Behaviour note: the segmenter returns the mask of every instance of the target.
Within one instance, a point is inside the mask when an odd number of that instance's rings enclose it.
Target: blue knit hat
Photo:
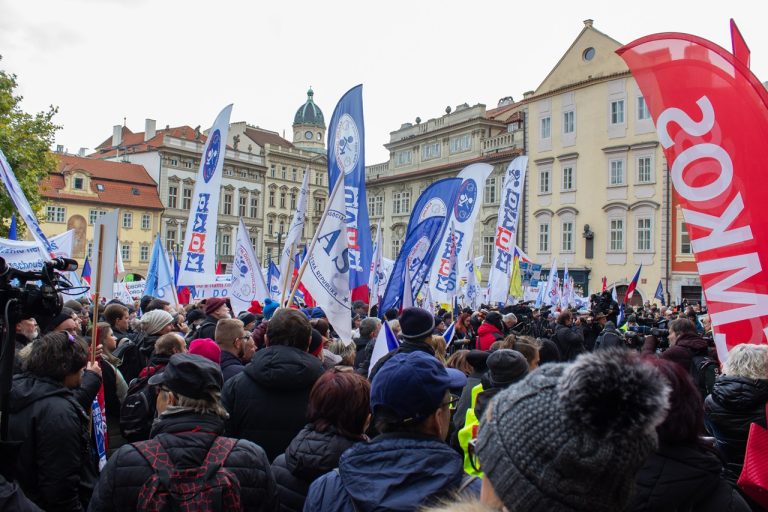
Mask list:
[[[272,317],[279,305],[278,303],[270,298],[267,298],[264,303],[263,310],[264,318],[268,320]]]

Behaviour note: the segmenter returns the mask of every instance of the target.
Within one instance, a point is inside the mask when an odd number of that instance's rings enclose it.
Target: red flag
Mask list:
[[[659,140],[664,148],[676,196],[687,225],[721,360],[727,356],[727,349],[741,343],[765,343],[768,335],[768,211],[765,207],[765,192],[760,185],[768,156],[768,92],[748,68],[748,48],[736,29],[732,34],[735,55],[707,40],[687,34],[667,33],[643,37],[616,51],[627,63],[645,98],[657,128]]]
[[[608,291],[607,290],[607,277],[603,276],[605,277],[602,277],[602,292]]]
[[[223,272],[222,265],[221,261],[218,261],[217,264],[216,269],[215,271],[216,275],[221,275]]]

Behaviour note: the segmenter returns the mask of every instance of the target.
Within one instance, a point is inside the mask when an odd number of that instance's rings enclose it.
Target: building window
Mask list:
[[[551,117],[545,117],[540,119],[540,139],[551,139]]]
[[[609,161],[609,186],[616,186],[625,185],[624,166],[624,160],[618,159]]]
[[[258,197],[254,196],[250,198],[250,217],[255,219],[258,215]]]
[[[297,181],[297,170],[296,168],[292,168],[292,181]]]
[[[255,253],[257,246],[257,238],[254,236],[250,236],[249,239],[251,245]]]
[[[400,166],[410,165],[412,161],[412,153],[410,149],[409,150],[405,150],[397,152],[395,156],[395,165],[399,167]]]
[[[382,217],[384,212],[384,205],[383,196],[368,196],[369,216],[372,217]]]
[[[422,160],[424,161],[440,157],[440,142],[433,142],[435,143],[430,143],[422,145]]]
[[[550,169],[543,169],[539,171],[539,194],[548,194],[551,192],[550,185]]]
[[[76,190],[83,190],[84,188],[84,179],[81,177],[75,177],[73,180],[73,189]]]
[[[183,163],[184,168],[191,169],[193,166],[193,162],[190,160],[184,160]]]
[[[92,255],[93,243],[94,242],[90,241],[87,244],[87,257],[90,259],[92,259]]]
[[[460,136],[454,137],[450,139],[450,153],[457,153],[467,151],[471,148],[471,141],[470,134],[465,134]]]
[[[286,206],[286,193],[285,191],[281,191],[280,194],[280,200],[279,207],[281,208],[285,208]]]
[[[188,187],[183,187],[182,192],[182,209],[187,210],[191,210],[191,203],[192,189]]]
[[[495,245],[495,236],[483,236],[482,238],[483,258],[483,262],[488,265],[492,264],[493,260],[494,251]]]
[[[228,192],[223,195],[223,206],[222,213],[225,215],[232,215],[233,193]]]
[[[611,219],[609,226],[609,241],[610,243],[609,250],[613,252],[624,252],[624,219]]]
[[[315,214],[319,216],[320,215],[322,215],[325,209],[324,199],[320,198],[315,198],[314,202],[315,204]]]
[[[141,223],[141,229],[143,230],[147,230],[151,229],[151,216],[148,214],[142,214]]]
[[[271,178],[275,178],[276,176],[276,168],[275,164],[272,164],[270,168],[270,176]]]
[[[377,199],[373,196],[368,196],[368,211],[369,217],[374,217],[375,199]]]
[[[489,177],[486,181],[485,187],[484,200],[485,204],[493,204],[497,202],[497,186],[496,188],[497,181],[496,177]]]
[[[297,196],[296,192],[292,191],[290,197],[290,209],[292,210],[296,210],[297,204]]]
[[[247,212],[248,208],[248,197],[245,193],[241,192],[240,193],[240,198],[237,200],[240,201],[240,205],[237,211],[237,214],[242,217],[244,217]]]
[[[231,235],[227,234],[223,234],[221,238],[221,242],[222,255],[230,255],[230,243]]]
[[[126,229],[131,229],[132,227],[132,213],[130,212],[125,212],[123,213],[122,222],[122,227]]]
[[[575,132],[575,112],[573,111],[563,112],[563,134],[571,134]]]
[[[402,192],[395,192],[393,195],[393,209],[392,213],[395,215],[404,214],[408,214],[410,210],[410,191],[406,191]]]
[[[392,257],[393,259],[397,259],[400,253],[400,252],[402,245],[402,240],[397,239],[392,241],[392,245],[393,251]]]
[[[168,187],[168,208],[177,208],[178,187],[173,185]]]
[[[168,228],[166,232],[166,250],[170,252],[174,252],[175,250],[177,230],[174,228]]]
[[[131,255],[131,248],[130,244],[122,244],[121,247],[121,256],[124,262],[125,261],[130,261]]]
[[[282,166],[281,169],[281,178],[284,180],[286,180],[287,174],[287,168],[286,166]]]
[[[652,235],[651,218],[645,217],[636,219],[637,230],[636,237],[636,252],[652,252]]]
[[[573,222],[569,221],[562,222],[561,252],[573,252],[573,236],[574,226]]]
[[[637,179],[638,183],[652,183],[651,159],[650,155],[645,157],[639,157],[637,160],[637,168],[638,172]]]
[[[643,120],[650,119],[650,113],[648,109],[647,104],[643,96],[639,96],[637,99],[637,120]]]
[[[274,207],[275,205],[275,191],[270,189],[268,199],[268,204],[270,207]]]
[[[272,236],[274,233],[274,220],[272,219],[268,219],[267,228],[268,235]]]
[[[105,216],[107,212],[94,209],[90,209],[92,210],[89,210],[89,224],[91,225],[95,224],[99,217]]]
[[[550,227],[549,223],[543,222],[539,224],[538,253],[549,253],[549,247]]]
[[[146,245],[141,245],[140,248],[140,262],[147,262],[149,258],[149,247]]]
[[[171,166],[178,166],[178,160],[175,158],[171,158],[170,161],[169,160]]]
[[[322,185],[323,183],[323,176],[321,172],[317,172],[315,176],[315,184],[318,185]]]
[[[572,191],[575,189],[574,180],[574,168],[569,166],[562,169],[562,183],[561,191]]]
[[[683,254],[688,255],[692,254],[692,250],[691,245],[690,238],[686,222],[681,222],[680,235],[680,242],[681,240],[680,249],[680,253]]]
[[[617,125],[618,124],[624,124],[624,100],[623,99],[617,100],[611,102],[610,106],[611,116],[611,124]]]
[[[281,234],[285,233],[285,222],[282,220],[280,220],[278,226],[278,233]]]
[[[46,221],[52,223],[65,223],[65,208],[60,206],[47,206],[46,211]]]

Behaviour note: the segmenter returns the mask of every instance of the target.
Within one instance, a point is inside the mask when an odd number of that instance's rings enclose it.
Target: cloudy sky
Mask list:
[[[592,18],[595,27],[624,44],[650,33],[670,31],[694,33],[730,49],[729,18],[734,17],[752,51],[752,69],[762,81],[768,80],[768,33],[763,2],[657,1],[555,1],[545,2],[425,0],[353,1],[284,1],[280,2],[171,0],[0,0],[0,68],[17,74],[26,111],[37,111],[56,104],[60,110],[55,120],[63,127],[56,139],[72,153],[81,147],[92,148],[111,135],[113,125],[125,122],[132,131],[143,131],[145,117],[156,119],[158,128],[168,125],[209,126],[222,106],[234,102],[233,121],[244,121],[289,135],[294,113],[305,100],[309,85],[328,122],[338,97],[351,87],[363,82],[366,135],[366,164],[380,163],[389,157],[382,145],[403,122],[440,116],[448,105],[485,103],[491,109],[501,97],[521,98],[524,91],[535,89],[583,28],[582,20]]]

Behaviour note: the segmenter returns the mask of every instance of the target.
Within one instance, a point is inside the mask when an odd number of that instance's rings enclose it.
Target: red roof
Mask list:
[[[252,140],[262,147],[266,144],[270,144],[287,148],[294,148],[293,144],[279,135],[277,132],[270,131],[258,128],[246,127],[245,134]]]
[[[51,174],[43,181],[42,188],[43,196],[48,198],[100,204],[150,209],[163,209],[158,192],[156,183],[142,165],[78,157],[71,155],[57,155],[59,162],[58,170]],[[65,185],[64,175],[79,171],[89,176],[91,196],[64,191]]]
[[[122,138],[119,147],[120,153],[130,152],[135,153],[146,152],[162,146],[163,142],[163,137],[166,135],[195,142],[205,143],[206,139],[205,135],[202,131],[196,139],[196,129],[186,125],[182,126],[157,130],[155,136],[145,142],[145,132],[141,132],[135,133],[125,126],[122,127]],[[105,158],[113,156],[118,153],[118,149],[112,146],[112,137],[110,137],[97,146],[95,152],[89,156],[101,158]]]

